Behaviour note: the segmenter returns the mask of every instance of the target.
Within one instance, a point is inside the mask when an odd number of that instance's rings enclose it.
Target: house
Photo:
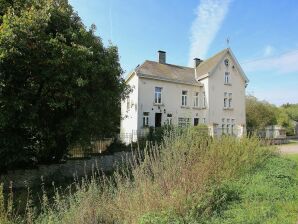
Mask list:
[[[230,48],[227,48],[218,53],[205,61],[195,58],[193,67],[186,67],[167,63],[166,58],[166,52],[162,51],[158,51],[158,61],[146,61],[131,72],[126,79],[126,83],[131,86],[132,90],[127,99],[123,100],[121,104],[121,121],[120,134],[133,140],[138,134],[146,132],[149,127],[159,127],[165,124],[175,125],[181,127],[189,125],[193,125],[204,124],[208,126],[212,135],[231,134],[242,136],[246,130],[245,97],[245,90],[249,80],[246,76]]]
[[[272,126],[268,126],[265,128],[266,136],[264,137],[268,138],[275,139],[286,139],[287,135],[286,137],[286,129],[278,125],[270,125]]]

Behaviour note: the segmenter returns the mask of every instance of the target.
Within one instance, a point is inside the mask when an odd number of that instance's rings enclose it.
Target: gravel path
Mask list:
[[[298,154],[298,144],[289,144],[285,145],[282,145],[278,146],[281,152],[281,153],[288,154]]]

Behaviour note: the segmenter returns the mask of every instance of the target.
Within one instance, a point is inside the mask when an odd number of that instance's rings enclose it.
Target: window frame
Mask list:
[[[157,104],[162,104],[162,92],[163,88],[162,87],[158,87],[156,86],[154,90],[154,103]],[[160,89],[160,91],[157,91],[157,89]]]
[[[200,96],[199,92],[194,92],[194,106],[195,108],[199,108],[199,94]]]
[[[143,112],[143,128],[149,127],[149,112]]]
[[[182,97],[181,106],[186,107],[187,107],[187,101],[188,91],[186,90],[182,90],[181,94],[182,92]]]

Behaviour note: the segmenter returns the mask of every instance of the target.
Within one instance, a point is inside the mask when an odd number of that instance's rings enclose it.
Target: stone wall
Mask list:
[[[58,183],[63,183],[70,180],[75,178],[79,178],[84,176],[89,175],[98,171],[109,172],[113,171],[119,165],[126,161],[130,160],[134,155],[130,152],[119,152],[112,155],[98,156],[91,157],[90,159],[85,159],[69,160],[62,164],[43,165],[39,165],[37,169],[20,170],[10,171],[6,174],[0,175],[0,183],[4,183],[4,188],[8,188],[11,181],[13,184],[13,189],[20,189],[29,187],[40,186],[43,181],[45,184]]]

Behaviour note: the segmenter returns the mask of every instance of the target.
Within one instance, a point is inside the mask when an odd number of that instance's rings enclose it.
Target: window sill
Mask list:
[[[233,110],[233,108],[231,107],[227,108],[229,107],[224,107],[223,110]]]
[[[203,109],[200,107],[192,107],[192,109],[199,110]]]
[[[233,85],[230,83],[224,83],[224,85],[231,86]]]
[[[181,108],[186,109],[190,109],[190,107],[188,106],[181,106]]]
[[[162,103],[153,103],[153,106],[164,106],[164,104]]]

